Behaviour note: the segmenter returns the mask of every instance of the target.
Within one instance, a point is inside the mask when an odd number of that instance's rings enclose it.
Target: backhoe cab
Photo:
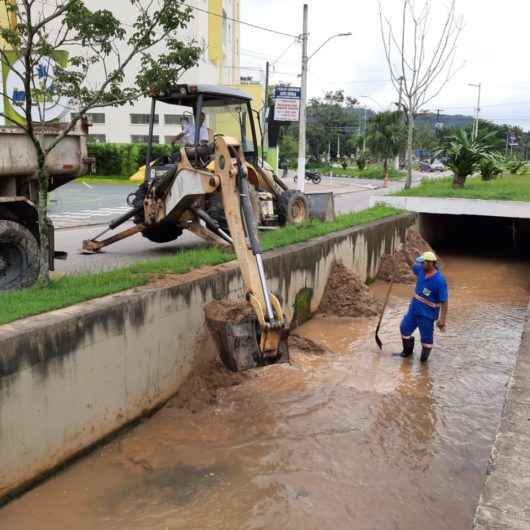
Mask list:
[[[210,242],[234,247],[247,291],[246,296],[256,315],[259,327],[257,334],[260,362],[265,364],[286,356],[286,325],[281,305],[275,296],[269,291],[263,265],[258,235],[258,226],[274,227],[288,223],[300,223],[308,219],[309,209],[306,197],[298,191],[289,189],[258,157],[258,144],[251,98],[242,91],[230,87],[201,85],[178,85],[169,93],[156,95],[152,97],[145,179],[141,186],[127,198],[132,210],[111,223],[107,230],[92,240],[83,242],[83,250],[88,253],[97,252],[108,245],[137,233],[152,241],[161,243],[176,240],[185,228]],[[157,102],[190,108],[194,117],[195,135],[193,144],[184,145],[171,156],[152,161],[154,119]],[[104,240],[99,240],[102,235],[132,218],[134,226]],[[209,129],[209,141],[200,141],[200,116],[204,111]],[[223,135],[223,128],[230,129],[234,136]]]

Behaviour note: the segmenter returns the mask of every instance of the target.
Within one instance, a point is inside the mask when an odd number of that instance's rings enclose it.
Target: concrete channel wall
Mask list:
[[[231,263],[217,267],[200,269],[163,284],[135,289],[0,327],[0,500],[135,419],[151,411],[174,394],[191,371],[217,353],[205,327],[203,307],[213,299],[243,298],[243,287],[237,264]],[[390,252],[404,240],[406,229],[415,223],[415,216],[409,213],[361,226],[268,253],[265,257],[265,267],[272,289],[283,303],[288,320],[292,319],[297,295],[302,292],[312,294],[310,305],[312,312],[318,308],[333,260],[340,260],[364,279],[375,276],[381,255]]]
[[[517,362],[508,386],[503,413],[490,459],[487,476],[476,512],[474,530],[530,530],[530,306],[529,304],[525,329],[523,333]]]
[[[530,202],[473,199],[447,198],[415,197],[389,196],[372,196],[369,203],[371,207],[381,203],[405,210],[420,213],[458,215],[468,215],[492,217],[498,217],[522,219],[530,219]]]

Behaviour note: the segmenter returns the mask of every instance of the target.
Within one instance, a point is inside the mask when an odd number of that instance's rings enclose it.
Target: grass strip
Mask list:
[[[54,279],[47,285],[38,284],[30,288],[0,293],[0,325],[26,317],[69,306],[88,300],[111,294],[148,283],[154,277],[169,274],[182,274],[203,266],[214,266],[234,260],[236,255],[216,247],[202,247],[177,251],[175,255],[141,262],[125,267],[103,272],[69,275],[59,279]],[[287,246],[348,228],[399,214],[401,210],[384,206],[377,206],[360,212],[338,215],[335,221],[325,222],[315,220],[297,226],[292,225],[261,235],[262,249],[269,250]]]
[[[451,198],[460,198],[490,200],[502,200],[530,202],[530,174],[514,175],[506,174],[498,178],[490,181],[484,181],[478,176],[467,179],[464,188],[458,189],[452,189],[452,178],[446,178],[423,182],[422,184],[416,187],[393,194],[399,196],[422,197]]]
[[[378,164],[372,164],[361,170],[354,167],[350,167],[345,169],[341,168],[323,167],[318,168],[318,171],[323,175],[328,175],[332,173],[334,176],[341,177],[375,179],[384,179],[384,170],[382,165]],[[389,168],[389,180],[398,180],[406,177],[406,173],[398,170],[391,166]]]

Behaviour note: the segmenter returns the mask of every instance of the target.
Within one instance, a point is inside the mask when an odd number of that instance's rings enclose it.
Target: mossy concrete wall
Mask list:
[[[0,327],[0,499],[159,405],[176,392],[191,370],[217,353],[205,327],[203,307],[213,299],[243,298],[244,290],[237,264],[229,264],[192,271],[170,284],[140,288],[74,306]],[[415,215],[403,214],[268,253],[264,260],[271,287],[283,302],[288,320],[293,318],[297,297],[300,305],[297,320],[303,320],[312,311],[317,310],[333,260],[338,259],[365,279],[376,275],[381,255],[391,251],[404,240],[406,229],[415,222]]]

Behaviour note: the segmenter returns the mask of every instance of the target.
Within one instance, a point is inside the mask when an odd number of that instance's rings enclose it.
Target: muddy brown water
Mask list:
[[[417,351],[412,361],[389,356],[399,345],[398,322],[410,296],[411,286],[396,286],[382,332],[385,352],[379,353],[373,342],[374,319],[315,318],[298,331],[326,345],[335,354],[317,355],[294,353],[293,364],[260,369],[238,386],[222,389],[220,401],[194,414],[170,404],[142,424],[72,465],[0,510],[0,530],[61,530],[292,529],[457,530],[470,528],[504,399],[505,386],[514,364],[530,290],[530,266],[515,261],[443,256],[450,287],[451,305],[447,332],[439,337],[429,365],[420,366]],[[382,298],[387,284],[376,284],[373,289]]]

